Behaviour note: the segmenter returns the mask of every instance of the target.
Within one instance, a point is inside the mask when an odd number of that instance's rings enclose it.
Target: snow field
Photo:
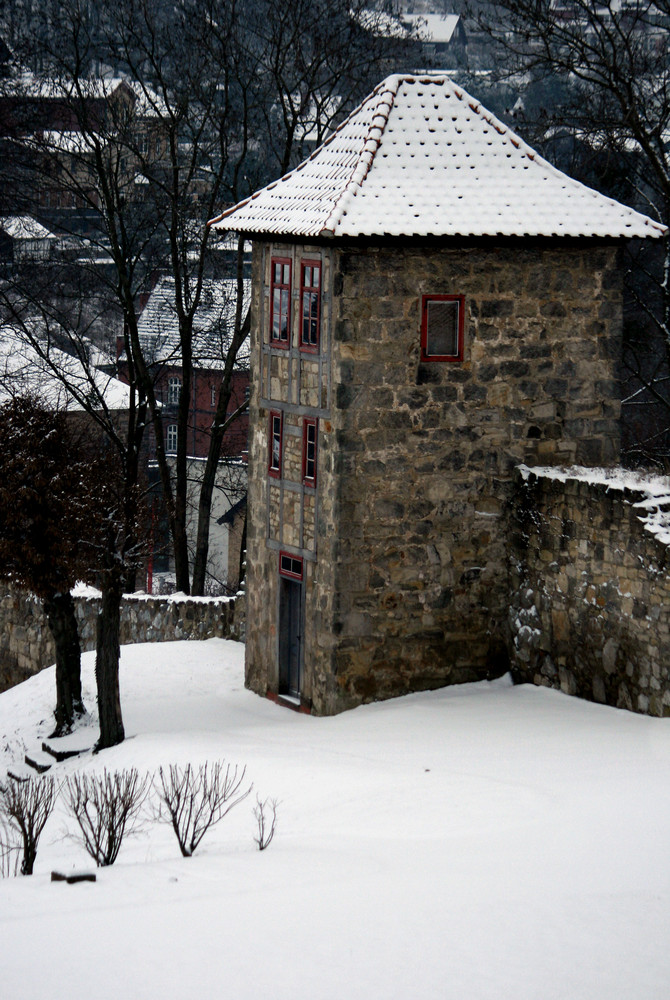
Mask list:
[[[7,1000],[61,996],[69,1000],[220,997],[307,1000],[495,1000],[652,1000],[667,996],[670,967],[670,723],[579,701],[546,689],[512,686],[509,680],[452,688],[363,707],[333,718],[318,719],[290,712],[243,690],[243,646],[222,640],[122,647],[121,690],[127,740],[115,749],[55,765],[56,779],[78,768],[155,770],[159,765],[221,759],[247,766],[254,793],[208,834],[194,858],[182,859],[170,828],[149,823],[141,835],[125,841],[115,867],[99,870],[97,884],[50,883],[50,870],[91,870],[91,861],[80,846],[63,835],[68,821],[61,807],[49,820],[38,850],[35,876],[0,881],[0,984]],[[41,742],[51,723],[54,672],[49,669],[0,697],[0,747],[4,766]],[[255,793],[280,800],[276,840],[261,854],[253,843]],[[84,655],[85,701],[94,706],[93,653]],[[76,746],[91,745],[96,735],[94,722],[67,739]]]

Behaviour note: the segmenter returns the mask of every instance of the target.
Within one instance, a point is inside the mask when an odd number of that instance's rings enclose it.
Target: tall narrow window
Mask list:
[[[306,485],[311,486],[316,486],[317,462],[317,420],[312,418],[305,418],[303,425],[303,480]]]
[[[275,477],[281,477],[282,449],[282,414],[273,410],[270,414],[269,437],[269,457],[268,470],[269,474]]]
[[[168,378],[168,393],[167,400],[168,404],[178,404],[180,397],[182,384],[180,378],[176,376]]]
[[[177,436],[178,430],[176,424],[171,424],[167,426],[166,433],[166,452],[169,454],[176,454],[177,450]]]
[[[303,261],[301,267],[301,347],[306,350],[312,350],[317,351],[319,347],[320,329],[321,265],[320,261]]]
[[[424,295],[422,299],[421,361],[463,361],[464,305],[464,295]]]
[[[271,343],[277,346],[288,347],[290,335],[291,264],[291,260],[283,258],[271,258],[271,316],[270,337]]]

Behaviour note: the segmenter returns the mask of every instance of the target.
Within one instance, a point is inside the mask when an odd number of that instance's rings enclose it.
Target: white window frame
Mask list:
[[[176,454],[177,450],[178,432],[178,428],[177,424],[169,424],[166,428],[166,454]]]

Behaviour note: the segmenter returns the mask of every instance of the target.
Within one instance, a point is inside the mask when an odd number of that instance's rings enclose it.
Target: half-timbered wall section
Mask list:
[[[282,592],[282,553],[302,562],[298,656],[301,673],[300,697],[303,702],[311,702],[312,650],[321,643],[316,637],[323,627],[321,616],[332,603],[332,570],[327,550],[321,568],[317,571],[317,553],[332,530],[334,486],[332,481],[331,440],[332,377],[331,372],[332,299],[332,258],[330,248],[267,242],[256,244],[254,254],[252,365],[253,379],[251,406],[253,432],[250,441],[250,460],[255,471],[250,486],[251,499],[248,532],[249,617],[259,625],[249,632],[249,662],[256,665],[257,687],[274,691],[287,686],[279,678],[280,640],[277,624],[283,619],[279,604]],[[305,650],[310,648],[310,669],[305,671]]]

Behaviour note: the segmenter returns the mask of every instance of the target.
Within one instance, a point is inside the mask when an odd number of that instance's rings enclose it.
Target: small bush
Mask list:
[[[20,852],[20,845],[16,831],[9,824],[4,817],[0,817],[0,877],[4,878],[17,875],[19,870]]]
[[[71,836],[81,843],[98,867],[110,866],[115,862],[125,835],[137,831],[139,812],[149,789],[149,775],[141,777],[134,767],[128,771],[110,773],[105,769],[101,775],[76,774],[67,778],[64,787],[67,808],[78,824],[79,832]]]
[[[266,799],[262,801],[258,795],[255,800],[257,803],[253,810],[253,813],[257,823],[257,833],[254,840],[260,851],[265,850],[270,844],[276,831],[278,801],[275,799]]]
[[[20,835],[22,846],[21,874],[32,875],[40,836],[53,808],[56,794],[56,787],[52,777],[38,777],[25,782],[8,781],[6,785],[0,785],[0,812],[5,822],[12,830]]]
[[[222,820],[232,809],[249,795],[253,786],[243,789],[246,772],[245,766],[240,773],[238,766],[232,767],[221,761],[209,766],[207,763],[196,770],[188,763],[183,769],[174,764],[166,771],[161,767],[153,782],[159,801],[156,817],[159,821],[170,823],[177,838],[182,855],[190,858],[208,830]]]

